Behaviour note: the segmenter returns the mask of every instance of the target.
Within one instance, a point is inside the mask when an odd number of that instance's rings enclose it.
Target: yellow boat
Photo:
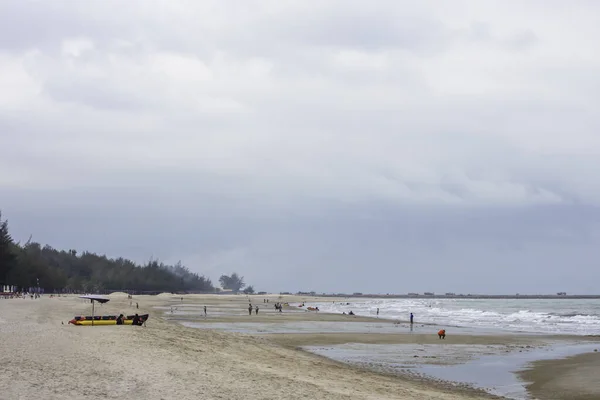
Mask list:
[[[81,326],[96,326],[117,325],[118,316],[94,316],[94,301],[103,304],[109,301],[111,299],[97,295],[84,295],[86,296],[78,296],[83,299],[90,300],[92,304],[92,316],[76,316],[68,322],[71,324]],[[149,314],[138,315],[135,325],[142,325],[147,321]],[[123,319],[122,325],[134,325],[135,315],[130,315]],[[120,317],[123,317],[122,313]]]
[[[117,316],[77,316],[70,320],[69,323],[70,324],[82,326],[96,326],[117,325]],[[134,316],[131,315],[126,317],[123,321],[123,325],[133,325]],[[149,318],[149,314],[138,315],[140,325],[144,323]]]

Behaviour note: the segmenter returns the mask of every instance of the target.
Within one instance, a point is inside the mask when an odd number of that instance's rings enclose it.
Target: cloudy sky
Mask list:
[[[414,291],[509,293],[598,293],[600,233],[600,57],[598,49],[600,3],[594,0],[452,1],[302,1],[270,0],[208,1],[46,1],[0,0],[0,206],[17,240],[33,239],[57,248],[75,248],[145,261],[152,257],[184,264],[216,281],[221,273],[239,272],[259,290],[286,291],[306,290],[386,293]]]

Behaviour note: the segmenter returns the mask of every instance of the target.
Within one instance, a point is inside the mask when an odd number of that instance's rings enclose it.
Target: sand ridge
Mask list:
[[[600,369],[600,345],[598,352],[588,353],[560,359],[535,361],[531,368],[520,372],[521,377],[527,384],[528,391],[540,399],[600,400],[600,381],[598,377]]]

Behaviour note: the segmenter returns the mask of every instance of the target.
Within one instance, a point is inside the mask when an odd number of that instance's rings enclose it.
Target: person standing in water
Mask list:
[[[377,312],[376,310],[377,318],[379,315],[379,308],[377,308]]]
[[[413,322],[414,316],[412,312],[410,314],[410,323],[412,326]]]

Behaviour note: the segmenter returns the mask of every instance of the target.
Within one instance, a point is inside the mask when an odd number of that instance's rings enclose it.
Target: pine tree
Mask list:
[[[12,268],[15,266],[16,256],[13,251],[13,240],[8,230],[8,223],[5,219],[3,222],[1,211],[0,212],[0,284],[10,284],[7,281],[8,276]]]

